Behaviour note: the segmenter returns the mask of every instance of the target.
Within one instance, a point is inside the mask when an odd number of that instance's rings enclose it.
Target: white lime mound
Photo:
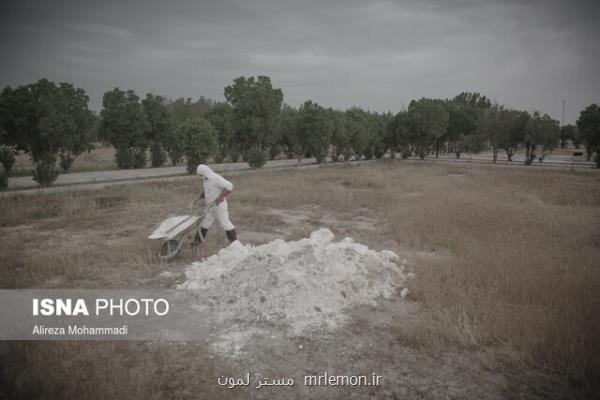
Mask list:
[[[217,327],[229,327],[266,322],[288,325],[291,334],[297,335],[318,330],[332,330],[342,325],[348,317],[348,311],[352,306],[360,304],[376,304],[376,300],[381,297],[387,298],[402,289],[405,280],[404,267],[399,265],[397,255],[390,251],[374,251],[348,237],[338,242],[333,241],[334,235],[330,230],[322,228],[310,234],[310,238],[288,242],[278,239],[259,246],[243,245],[238,241],[201,262],[196,262],[189,266],[185,273],[187,281],[177,287],[181,289],[199,290],[207,299]]]

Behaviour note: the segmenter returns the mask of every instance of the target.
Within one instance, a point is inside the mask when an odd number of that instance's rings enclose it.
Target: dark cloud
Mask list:
[[[285,1],[281,0],[239,1],[127,1],[105,0],[91,3],[78,1],[25,1],[3,2],[0,9],[0,48],[3,58],[0,68],[0,85],[25,84],[41,77],[74,83],[88,90],[94,109],[100,107],[102,93],[116,86],[135,89],[138,93],[155,92],[174,97],[210,97],[222,101],[223,87],[240,75],[267,74],[284,92],[288,103],[296,105],[309,98],[328,106],[345,108],[355,104],[378,111],[397,110],[414,98],[425,96],[448,97],[464,90],[479,91],[506,105],[530,110],[539,109],[560,119],[563,98],[567,103],[567,122],[573,122],[581,108],[594,101],[600,101],[600,80],[596,78],[600,53],[597,41],[600,31],[595,20],[600,7],[593,1],[566,2],[553,0],[505,1],[446,0],[442,1]]]

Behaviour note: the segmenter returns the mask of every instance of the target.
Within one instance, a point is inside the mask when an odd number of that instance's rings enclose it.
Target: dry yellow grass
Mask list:
[[[0,352],[3,361],[0,367],[0,397],[10,399],[160,399],[203,398],[218,399],[222,394],[219,385],[206,385],[207,377],[218,376],[228,369],[217,361],[211,360],[202,344],[130,342],[32,342],[0,343]],[[228,398],[244,398],[238,393],[232,392]]]
[[[598,388],[600,377],[600,318],[597,312],[600,307],[600,182],[597,175],[507,168],[470,167],[394,162],[382,162],[360,165],[247,172],[230,177],[237,187],[230,200],[233,220],[241,231],[285,229],[291,238],[308,234],[328,212],[350,220],[367,211],[380,222],[376,232],[356,228],[352,237],[377,249],[388,248],[399,252],[418,276],[411,284],[411,298],[423,304],[421,315],[409,324],[400,320],[396,329],[402,341],[438,352],[456,347],[494,354],[509,369],[524,371],[539,369],[551,371],[578,387]],[[145,239],[150,227],[167,211],[184,206],[196,190],[197,178],[166,183],[137,183],[103,190],[34,196],[17,196],[0,199],[1,252],[1,287],[117,287],[145,285],[164,268],[157,260],[155,244]],[[279,217],[268,212],[272,209],[310,209],[313,217],[308,223],[290,227]],[[50,346],[23,343],[17,355],[38,366],[36,357],[59,357],[58,350]],[[184,250],[181,264],[213,253],[226,243],[223,233],[214,229],[207,246],[196,252]],[[69,343],[69,354],[63,349],[59,353],[68,358],[79,357],[79,362],[103,351]],[[133,366],[144,351],[132,344],[123,344]],[[97,392],[110,396],[97,372],[90,372],[100,383],[92,384]],[[75,390],[66,383],[65,391]],[[176,362],[171,356],[164,363]],[[61,381],[58,376],[49,386]]]

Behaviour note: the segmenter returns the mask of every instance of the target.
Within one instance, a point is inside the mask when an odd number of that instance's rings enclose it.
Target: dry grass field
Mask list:
[[[451,353],[477,354],[490,362],[489,368],[508,377],[508,385],[517,388],[502,395],[508,398],[576,397],[597,394],[600,380],[600,180],[596,174],[505,168],[455,166],[387,161],[349,166],[333,165],[315,168],[254,171],[229,176],[236,186],[230,198],[230,212],[243,240],[258,242],[278,236],[288,239],[304,237],[318,226],[327,226],[338,236],[348,235],[372,248],[393,250],[406,260],[417,278],[411,281],[409,299],[420,306],[416,316],[407,321],[397,320],[389,327],[402,345],[438,358]],[[184,207],[201,185],[197,177],[169,182],[140,182],[98,190],[74,191],[36,196],[20,195],[0,198],[0,288],[90,288],[157,287],[173,285],[156,277],[166,268],[180,272],[186,264],[214,253],[226,244],[225,233],[214,227],[206,246],[197,251],[185,248],[180,259],[166,267],[157,261],[157,244],[146,239],[151,228],[168,212]],[[202,344],[186,346],[129,342],[21,342],[1,345],[3,396],[30,398],[196,398],[200,392],[206,398],[222,397],[212,379],[230,367],[222,360],[209,358]]]

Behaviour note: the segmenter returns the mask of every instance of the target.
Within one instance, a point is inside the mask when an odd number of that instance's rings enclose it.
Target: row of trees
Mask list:
[[[407,109],[394,114],[369,112],[356,106],[344,111],[324,107],[309,100],[296,109],[284,103],[282,90],[273,87],[267,76],[237,78],[224,89],[225,102],[216,102],[203,98],[195,102],[190,99],[171,100],[149,93],[142,99],[133,91],[124,91],[117,88],[104,94],[101,114],[97,117],[88,108],[88,98],[83,90],[66,83],[55,84],[44,79],[32,84],[15,88],[5,87],[0,96],[0,160],[4,185],[13,165],[15,152],[21,151],[31,155],[34,177],[42,185],[50,184],[58,174],[58,165],[66,171],[78,155],[93,148],[91,143],[96,140],[108,142],[116,148],[115,159],[119,168],[140,168],[146,166],[148,153],[152,167],[163,166],[168,159],[175,165],[185,158],[189,172],[193,173],[197,164],[211,160],[215,162],[246,160],[255,168],[283,153],[291,158],[313,156],[319,163],[330,157],[332,161],[380,157],[390,151],[393,158],[398,153],[404,158],[414,155],[424,158],[428,155],[451,152],[458,158],[464,153],[492,149],[494,163],[502,150],[510,161],[519,148],[525,149],[525,164],[531,164],[536,158],[541,162],[547,154],[560,145],[585,143],[589,155],[600,152],[600,109],[594,104],[582,111],[576,126],[570,125],[559,127],[559,123],[545,114],[515,110],[491,103],[489,99],[477,93],[462,93],[450,99],[427,99],[413,100]]]
[[[221,162],[227,157],[236,162],[242,156],[256,167],[265,163],[264,153],[273,142],[284,95],[280,89],[273,89],[269,77],[248,78],[240,77],[224,89],[227,102],[214,102],[202,98],[197,102],[181,99],[171,102],[162,97],[149,94],[142,100],[132,91],[123,91],[117,88],[104,94],[99,137],[109,142],[116,148],[116,162],[122,168],[140,168],[146,164],[146,150],[150,150],[151,166],[156,167],[164,164],[168,156],[175,165],[185,156],[190,173],[195,170],[196,165],[209,159]]]

